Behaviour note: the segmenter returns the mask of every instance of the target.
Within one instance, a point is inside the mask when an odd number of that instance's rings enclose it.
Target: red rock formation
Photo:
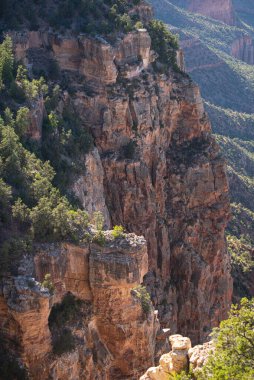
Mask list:
[[[232,56],[236,57],[236,58],[245,62],[252,65],[254,64],[254,46],[253,39],[248,35],[243,35],[242,37],[234,41],[231,48],[231,52]]]
[[[133,237],[124,241],[111,242],[102,249],[96,246],[76,247],[67,245],[42,248],[35,258],[35,270],[37,278],[42,280],[46,273],[51,273],[56,289],[56,294],[52,302],[60,301],[66,292],[70,292],[89,303],[94,311],[85,318],[82,327],[71,326],[73,333],[81,342],[67,358],[48,358],[46,354],[50,354],[50,344],[46,345],[45,356],[47,372],[40,377],[37,366],[33,371],[35,379],[44,380],[49,374],[55,379],[96,378],[98,373],[106,379],[135,379],[152,364],[155,352],[155,337],[158,326],[152,311],[145,316],[139,301],[131,289],[141,283],[144,275],[148,271],[145,279],[164,326],[170,326],[173,333],[180,331],[196,342],[206,339],[211,327],[217,325],[225,316],[231,301],[232,283],[224,235],[224,231],[229,215],[228,187],[224,165],[220,152],[211,135],[210,124],[204,109],[198,88],[187,75],[170,70],[163,74],[156,72],[151,65],[155,58],[148,33],[142,29],[128,34],[113,46],[103,40],[84,37],[60,37],[53,34],[46,36],[38,33],[35,44],[46,51],[51,49],[62,70],[67,70],[70,76],[79,75],[79,82],[72,81],[75,91],[71,101],[85,128],[89,128],[93,135],[96,148],[83,162],[84,174],[75,180],[72,187],[83,204],[91,210],[101,210],[104,214],[108,225],[122,224],[129,231],[145,236],[148,244],[148,259],[143,241]],[[32,43],[29,36],[16,36],[16,52],[25,62]],[[73,366],[66,375],[61,369],[72,362]],[[88,94],[83,87],[88,84],[93,91]],[[179,62],[183,68],[182,56],[178,54]],[[47,316],[42,321],[47,326]]]
[[[232,0],[186,0],[187,6],[190,11],[199,13],[212,18],[217,19],[227,24],[231,25],[235,25],[236,19],[234,10]]]
[[[51,349],[51,338],[48,326],[49,306],[49,296],[48,291],[42,289],[39,284],[32,279],[21,276],[15,278],[3,280],[2,287],[0,291],[0,326],[1,332],[11,350],[21,356],[24,364],[29,368],[35,365],[33,363],[40,363]]]
[[[224,165],[217,146],[211,137],[210,125],[204,110],[198,87],[187,76],[170,71],[168,75],[155,73],[150,64],[154,59],[154,54],[150,50],[150,36],[143,30],[128,34],[113,47],[104,41],[82,37],[81,39],[48,37],[61,68],[84,75],[84,81],[94,89],[94,95],[85,93],[78,82],[72,101],[85,127],[91,130],[99,155],[93,156],[93,165],[100,169],[94,173],[94,184],[101,190],[101,196],[94,198],[95,191],[87,192],[87,183],[93,190],[91,170],[78,179],[74,188],[81,201],[92,209],[101,210],[107,217],[107,223],[122,224],[130,231],[145,235],[148,242],[149,274],[146,278],[155,304],[166,327],[170,324],[173,333],[180,331],[189,336],[196,342],[205,339],[210,329],[224,317],[231,301],[232,281],[229,272],[229,258],[226,252],[224,233],[229,214],[228,187]]]
[[[140,250],[140,238],[132,241],[131,247],[120,245],[117,251],[111,248],[92,249],[90,261],[90,282],[92,287],[95,322],[100,337],[102,341],[108,349],[113,357],[112,363],[109,375],[109,379],[123,379],[129,377],[134,379],[138,377],[141,367],[145,369],[144,361],[153,362],[155,354],[155,343],[156,335],[159,325],[155,315],[150,310],[144,320],[144,312],[140,306],[140,302],[131,290],[143,281],[143,276],[148,272],[148,263],[146,251],[146,247]]]
[[[24,258],[20,268],[22,276],[4,280],[0,295],[0,327],[7,346],[27,365],[31,379],[44,380],[51,378],[55,380],[103,378],[107,380],[128,378],[135,379],[148,367],[154,363],[156,338],[159,327],[157,316],[151,305],[145,312],[142,306],[142,299],[138,298],[134,289],[139,286],[148,270],[148,259],[145,238],[130,234],[122,238],[114,239],[111,232],[107,232],[105,248],[95,245],[76,246],[68,244],[47,244],[38,246],[34,258]],[[59,303],[67,293],[71,293],[84,301],[82,313],[73,324],[67,325],[75,338],[75,349],[60,356],[53,355],[48,319],[54,304]],[[34,271],[38,280],[42,281],[46,273],[50,273],[55,290],[53,296],[30,276]],[[12,344],[17,341],[18,347]]]
[[[46,274],[50,273],[55,288],[54,297],[54,302],[60,302],[66,293],[70,292],[80,299],[84,300],[91,301],[92,295],[89,280],[89,247],[79,247],[68,244],[61,245],[50,245],[40,246],[34,259],[35,265],[35,274],[38,281],[42,282]]]

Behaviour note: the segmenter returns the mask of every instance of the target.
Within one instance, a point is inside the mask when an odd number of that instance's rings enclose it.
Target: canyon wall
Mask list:
[[[187,0],[186,3],[188,10],[199,13],[204,15],[218,20],[230,25],[235,25],[236,21],[236,18],[232,0]]]
[[[104,248],[95,244],[79,246],[68,244],[46,244],[37,246],[34,257],[27,257],[22,260],[17,277],[3,279],[0,295],[0,325],[6,349],[22,359],[22,363],[27,367],[31,378],[41,380],[50,378],[55,380],[84,379],[135,379],[154,362],[157,332],[159,334],[159,322],[151,304],[144,310],[138,287],[148,269],[148,259],[145,239],[131,234],[115,239],[108,231]],[[56,341],[67,331],[71,332],[75,344],[70,351],[60,355],[55,352]],[[59,314],[68,304],[65,297],[71,302],[70,294],[76,298],[71,307],[75,307],[74,319],[67,319],[66,314],[62,314],[60,326],[56,318],[56,306]],[[42,282],[46,273],[51,273],[51,278],[54,289],[54,296],[38,282],[34,278]]]
[[[194,343],[205,339],[211,328],[225,316],[231,299],[232,283],[229,271],[229,258],[226,251],[224,232],[229,216],[228,185],[223,161],[219,150],[211,136],[210,124],[204,109],[198,88],[186,74],[171,71],[167,74],[157,74],[151,66],[156,57],[150,47],[150,36],[143,29],[128,34],[114,45],[110,45],[103,40],[81,37],[81,39],[40,35],[36,37],[15,35],[16,49],[20,56],[26,57],[33,41],[57,59],[60,68],[69,74],[74,90],[71,100],[84,125],[93,134],[96,151],[88,154],[83,175],[77,179],[73,187],[81,202],[103,212],[109,225],[122,224],[130,231],[144,235],[148,243],[149,270],[145,280],[161,318],[162,325],[171,327],[173,332],[179,331],[190,336]],[[89,94],[82,89],[82,83],[90,86]],[[93,174],[88,164],[92,159],[93,167],[98,167]],[[98,188],[102,190],[100,196],[92,198]]]
[[[71,103],[85,128],[93,135],[94,147],[85,157],[79,158],[84,170],[70,186],[84,207],[90,212],[97,210],[103,212],[106,227],[120,224],[137,235],[143,235],[147,242],[147,251],[143,238],[131,234],[122,240],[108,240],[105,247],[90,245],[78,247],[67,245],[40,246],[29,264],[23,262],[21,279],[13,279],[14,284],[9,285],[10,291],[2,291],[1,326],[6,325],[10,314],[15,328],[6,329],[6,340],[9,346],[13,333],[21,345],[19,351],[33,378],[45,380],[49,375],[54,379],[135,379],[153,364],[157,349],[163,350],[163,344],[156,342],[158,327],[157,315],[152,308],[144,312],[137,287],[144,281],[158,311],[162,327],[170,327],[173,334],[180,332],[191,337],[194,343],[206,340],[211,328],[226,316],[232,298],[232,282],[224,232],[229,216],[228,186],[224,163],[219,149],[211,135],[210,123],[204,109],[199,89],[185,73],[182,53],[178,52],[179,70],[162,71],[156,63],[156,55],[151,49],[151,38],[145,29],[139,29],[110,44],[100,37],[64,36],[50,32],[12,33],[17,57],[31,68],[43,58],[44,65],[54,58],[71,85],[72,91],[65,90],[60,99],[61,105]],[[48,323],[54,304],[61,302],[69,292],[83,302],[80,320],[67,327],[75,337],[76,347],[71,353],[56,358],[50,347],[58,335]],[[30,345],[33,335],[27,337],[22,328],[28,311],[32,324],[42,326],[40,336]],[[46,273],[51,274],[55,290],[53,297],[42,289],[36,281],[31,291],[30,278],[42,281]],[[14,307],[15,315],[10,304],[11,294],[16,294],[15,303],[25,302],[25,310]],[[28,133],[36,139],[41,138],[39,121]],[[144,7],[142,15],[148,20],[151,14]],[[16,281],[24,281],[22,286],[17,287]],[[57,112],[64,108],[59,105]]]
[[[254,63],[254,45],[252,36],[244,35],[242,37],[234,41],[231,48],[231,52],[232,56],[238,59],[251,65],[253,65]]]

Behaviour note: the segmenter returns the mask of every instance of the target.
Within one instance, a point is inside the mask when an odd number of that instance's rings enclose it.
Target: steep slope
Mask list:
[[[254,119],[253,115],[254,95],[253,80],[254,76],[253,55],[253,31],[251,23],[246,24],[252,17],[246,18],[247,13],[251,14],[252,5],[248,2],[234,2],[237,21],[234,26],[230,25],[187,11],[190,4],[186,2],[180,3],[175,1],[157,0],[153,1],[157,16],[170,25],[172,29],[179,33],[182,47],[185,53],[186,69],[200,86],[202,95],[205,101],[206,109],[211,119],[213,131],[218,134],[217,140],[221,146],[228,161],[228,169],[232,203],[238,204],[238,208],[243,211],[236,213],[233,206],[235,221],[234,225],[245,225],[245,211],[252,213],[251,199],[253,191],[252,176],[253,168],[253,161],[249,158],[252,154],[253,128]],[[242,230],[242,239],[247,240],[250,232]],[[228,231],[237,239],[241,236],[232,231],[231,226]],[[199,2],[193,2],[197,5],[196,10],[202,13],[198,8]],[[217,8],[223,10],[223,3]],[[248,165],[247,173],[245,163],[247,159]],[[252,253],[252,240],[249,247]],[[237,142],[229,139],[238,138]],[[242,279],[247,274],[242,272]],[[226,140],[218,135],[226,136]],[[240,171],[239,164],[243,165]],[[250,294],[247,289],[245,294]],[[238,290],[235,294],[238,298]],[[248,288],[252,289],[251,283]]]
[[[2,274],[0,319],[6,347],[26,363],[31,378],[73,379],[77,378],[134,379],[153,363],[156,355],[163,350],[163,332],[156,341],[158,323],[146,290],[139,285],[144,281],[159,315],[162,326],[190,336],[195,343],[205,340],[213,327],[226,316],[232,298],[232,282],[224,232],[229,218],[228,186],[224,162],[219,148],[211,134],[210,122],[204,109],[199,89],[183,71],[181,56],[175,38],[160,23],[150,22],[153,10],[144,2],[119,2],[119,7],[112,7],[111,1],[89,3],[89,12],[77,14],[76,8],[71,16],[66,11],[54,30],[47,25],[47,15],[40,16],[40,4],[33,3],[39,31],[25,19],[20,21],[21,31],[9,30],[16,59],[26,67],[13,68],[3,82],[0,131],[1,135],[1,191],[5,195],[4,212],[1,216],[1,254],[9,256],[8,265]],[[74,317],[64,318],[67,293],[85,302]],[[28,236],[31,250],[22,245],[21,261],[14,257],[9,237],[16,239],[14,231],[21,240]],[[46,3],[50,12],[59,16],[63,10],[55,1]],[[12,62],[8,37],[1,47],[8,62]],[[119,225],[123,225],[126,231],[145,236],[147,245],[142,237],[124,234]],[[87,20],[94,30],[80,33],[80,25],[87,27]],[[33,277],[55,292],[52,297]],[[106,229],[118,225],[114,231],[102,232],[103,224]],[[38,78],[43,71],[48,83]],[[33,328],[29,330],[29,320]]]

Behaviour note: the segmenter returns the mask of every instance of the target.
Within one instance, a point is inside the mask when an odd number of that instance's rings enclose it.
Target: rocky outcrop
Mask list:
[[[236,58],[253,66],[254,62],[254,46],[252,37],[248,35],[243,35],[242,37],[234,41],[231,48],[231,54]]]
[[[85,175],[78,178],[74,183],[72,187],[72,190],[77,197],[81,203],[84,209],[91,215],[95,212],[100,211],[104,218],[104,223],[106,228],[111,228],[111,223],[108,209],[105,202],[105,195],[103,183],[100,178],[104,178],[104,172],[98,150],[95,148],[85,156],[84,169]]]
[[[0,290],[0,327],[2,336],[8,343],[10,350],[18,355],[22,358],[23,362],[28,368],[34,365],[34,363],[40,363],[51,349],[51,343],[50,332],[48,326],[48,317],[50,312],[49,305],[49,294],[47,290],[42,288],[39,283],[30,278],[19,276],[19,277],[3,279]]]
[[[122,76],[129,78],[139,75],[142,70],[147,68],[150,63],[154,60],[154,56],[151,52],[151,41],[146,29],[139,29],[124,36],[121,40],[116,42],[114,45],[110,45],[107,41],[100,37],[92,38],[82,35],[78,37],[57,35],[52,33],[33,32],[12,34],[15,45],[15,54],[18,60],[22,60],[25,64],[29,63],[29,52],[33,51],[33,56],[38,51],[41,56],[48,55],[48,59],[54,57],[58,63],[61,70],[67,70],[84,76],[87,82],[93,82],[97,86],[115,83],[120,70]]]
[[[191,337],[194,343],[205,340],[213,326],[225,317],[231,301],[232,287],[229,258],[227,254],[224,232],[229,216],[228,186],[224,164],[218,147],[211,136],[211,129],[198,88],[186,74],[169,69],[163,73],[152,64],[156,57],[151,48],[151,40],[145,28],[123,36],[112,45],[100,37],[74,36],[61,36],[53,33],[16,35],[15,51],[20,58],[29,63],[29,49],[42,49],[45,59],[56,59],[67,80],[72,83],[72,94],[68,97],[83,127],[93,135],[95,148],[81,161],[85,171],[71,185],[83,206],[90,212],[101,210],[107,226],[122,225],[128,230],[144,236],[147,241],[147,252],[144,240],[133,235],[114,241],[109,233],[105,248],[92,244],[76,247],[68,244],[39,247],[30,275],[42,281],[46,273],[50,273],[55,289],[55,295],[51,297],[46,316],[54,304],[61,302],[66,294],[71,293],[85,303],[81,324],[68,326],[76,339],[75,350],[64,357],[56,358],[48,346],[45,355],[47,373],[40,378],[38,368],[30,368],[35,379],[42,380],[50,375],[54,379],[96,378],[115,379],[135,379],[154,363],[155,345],[162,347],[156,340],[158,326],[157,317],[152,308],[142,307],[142,292],[135,288],[144,280],[159,314],[163,328],[170,326],[172,333],[180,332]],[[185,353],[181,358],[169,355],[173,366],[186,366]],[[178,51],[177,56],[179,68],[184,71],[183,55]],[[73,362],[73,366],[65,375],[63,368]],[[169,364],[162,362],[162,368]],[[175,352],[181,349],[176,345]]]
[[[149,250],[149,274],[146,278],[146,282],[150,288],[153,299],[159,310],[162,322],[171,327],[173,332],[181,331],[188,333],[196,341],[205,337],[213,324],[217,324],[227,310],[231,298],[232,284],[228,273],[229,263],[225,248],[224,233],[229,211],[228,198],[228,187],[223,163],[216,145],[210,137],[210,126],[204,111],[198,88],[187,78],[173,74],[170,79],[162,75],[155,79],[149,71],[144,78],[108,89],[108,94],[89,100],[79,93],[75,103],[82,119],[91,127],[101,156],[105,174],[104,181],[106,200],[113,224],[123,224],[130,230],[146,234]],[[124,149],[133,140],[136,144],[132,159],[124,159]],[[91,106],[92,100],[94,113],[91,118],[87,111]],[[223,282],[218,288],[215,278]],[[194,317],[196,321],[195,325],[188,324]],[[126,99],[126,87],[130,94]]]
[[[85,128],[89,129],[93,136],[96,149],[87,156],[83,175],[74,182],[73,188],[83,205],[91,211],[100,210],[104,213],[107,225],[122,224],[130,231],[144,235],[148,242],[149,272],[145,280],[148,286],[164,327],[170,326],[173,334],[179,331],[191,337],[195,343],[205,339],[211,328],[225,316],[231,300],[232,282],[229,272],[229,258],[226,251],[224,231],[229,215],[228,186],[223,162],[218,148],[211,136],[210,124],[204,109],[198,87],[185,75],[171,70],[164,74],[156,73],[150,63],[156,58],[150,47],[151,40],[144,29],[127,34],[113,46],[99,38],[50,36],[42,41],[42,46],[47,41],[62,70],[70,77],[74,91],[71,101]],[[182,54],[178,53],[179,63],[183,69]],[[80,75],[79,80],[72,77],[73,71]],[[88,92],[83,89],[88,83],[92,91]]]
[[[186,0],[188,10],[199,13],[204,15],[221,21],[227,24],[231,25],[235,25],[236,21],[235,11],[234,10],[232,0]]]
[[[211,342],[207,342],[202,345],[198,345],[192,348],[188,351],[189,361],[189,367],[194,373],[203,367],[207,360],[210,355],[213,354],[214,350],[214,346],[213,341],[209,341]]]
[[[84,379],[136,379],[150,365],[154,363],[156,340],[159,324],[150,301],[146,310],[142,305],[142,298],[137,297],[138,288],[148,270],[148,259],[145,238],[131,234],[115,239],[110,232],[106,232],[106,245],[102,247],[95,244],[79,246],[68,244],[46,244],[38,246],[34,257],[28,256],[24,258],[19,270],[22,275],[11,279],[5,279],[2,283],[0,302],[0,323],[6,346],[21,359],[28,369],[31,379],[42,380],[50,378],[55,380]],[[56,325],[52,324],[52,313],[56,316],[55,305],[60,305],[66,294],[71,294],[81,301],[81,312],[76,311],[75,319],[60,328],[67,328],[72,334],[76,345],[70,351],[59,356],[53,354]],[[50,273],[55,295],[51,294],[30,276],[34,275],[41,282],[46,275]],[[13,345],[16,341],[18,346]]]
[[[81,247],[68,244],[62,244],[60,245],[43,245],[38,247],[34,260],[35,277],[41,282],[44,280],[46,274],[50,274],[55,288],[54,295],[54,303],[61,301],[66,293],[70,292],[78,298],[82,300],[91,301],[92,296],[89,279],[89,256],[90,252],[88,246]]]
[[[155,314],[151,310],[143,311],[140,307],[140,301],[131,290],[136,287],[143,281],[143,276],[148,272],[148,262],[146,252],[146,248],[143,240],[132,235],[132,239],[115,247],[92,249],[90,261],[90,280],[93,296],[93,300],[95,319],[95,323],[100,336],[103,342],[110,352],[113,357],[113,361],[109,379],[137,378],[141,368],[145,368],[145,361],[153,362],[155,354],[155,341],[157,332],[159,325]],[[144,313],[148,316],[144,319]]]
[[[196,346],[192,348],[190,339],[186,337],[179,335],[170,336],[169,340],[171,344],[172,351],[160,357],[159,366],[149,368],[145,374],[139,380],[166,380],[177,374],[184,372],[188,372],[191,370],[195,375],[195,372],[201,369],[206,362],[208,358],[214,351],[214,346],[212,341]]]
[[[172,376],[173,376],[189,369],[188,351],[191,347],[191,342],[189,338],[178,335],[174,335],[169,338],[172,350],[168,353],[161,356],[158,367],[153,367],[149,368],[145,374],[139,380],[150,380],[148,379],[157,380],[166,380]]]

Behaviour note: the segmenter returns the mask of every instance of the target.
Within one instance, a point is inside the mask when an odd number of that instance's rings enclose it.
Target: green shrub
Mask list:
[[[236,237],[228,234],[227,236],[228,250],[232,260],[232,264],[233,270],[235,270],[239,269],[245,274],[250,273],[254,268],[254,261],[252,257],[252,247],[250,243],[243,237],[239,239]]]
[[[48,162],[42,162],[23,147],[12,125],[16,123],[12,115],[9,111],[5,113],[6,121],[11,125],[5,125],[0,122],[0,150],[1,174],[2,178],[1,185],[1,190],[3,193],[4,211],[8,203],[7,189],[11,190],[3,184],[3,180],[8,186],[12,186],[15,190],[15,195],[18,199],[13,206],[13,217],[21,222],[31,226],[31,231],[35,239],[39,241],[57,241],[65,239],[77,241],[85,236],[88,222],[88,214],[81,210],[73,210],[70,204],[66,198],[61,196],[60,191],[53,187],[52,182],[55,174]],[[5,211],[3,217],[8,215]]]
[[[201,372],[198,376],[198,380],[204,380],[208,379],[215,380],[225,380],[229,379],[240,380],[249,380],[254,378],[254,299],[250,300],[243,298],[240,305],[232,305],[228,320],[226,320],[221,322],[220,327],[214,330],[212,335],[215,343],[215,353],[211,355],[207,363],[203,368]]]
[[[135,29],[143,29],[144,27],[141,21],[137,21],[135,25]]]
[[[54,354],[59,355],[61,355],[65,353],[70,352],[75,349],[75,340],[70,330],[68,329],[63,329],[60,334],[53,342],[53,350]]]
[[[6,84],[10,84],[13,78],[13,67],[14,63],[13,48],[12,41],[10,36],[6,36],[2,44],[0,44],[0,92],[2,88],[3,89]]]
[[[140,300],[143,312],[146,314],[147,314],[150,312],[151,308],[151,300],[150,295],[147,290],[145,286],[142,286],[140,285],[138,286],[132,290],[134,295]]]
[[[80,165],[80,156],[87,154],[93,146],[93,139],[90,133],[82,124],[71,105],[65,107],[61,118],[52,110],[58,101],[60,87],[56,87],[53,91],[52,97],[47,99],[47,107],[51,111],[44,123],[43,128],[43,132],[42,153],[45,160],[49,160],[56,171],[56,175],[55,182],[62,192],[66,189],[75,175],[79,175],[83,170],[82,165]],[[54,150],[52,150],[52,146],[54,146]]]
[[[26,68],[20,65],[18,68],[17,73],[16,79],[17,83],[22,89],[24,92],[27,99],[31,102],[39,97],[44,96],[48,91],[48,87],[43,76],[38,79],[29,80],[28,77]]]
[[[20,104],[25,102],[26,98],[25,92],[24,91],[22,87],[17,84],[15,80],[14,79],[11,83],[9,91],[10,96],[18,103]]]
[[[0,275],[8,273],[15,275],[17,274],[18,264],[23,255],[31,253],[32,249],[32,245],[30,237],[25,235],[19,236],[12,233],[12,236],[4,240],[0,245]]]
[[[15,129],[17,133],[20,137],[24,136],[27,131],[30,122],[29,115],[29,109],[26,107],[22,107],[18,109],[15,122]]]
[[[99,211],[93,213],[93,217],[92,220],[95,226],[95,227],[98,231],[102,231],[102,228],[103,230],[105,220],[103,214]]]
[[[101,231],[97,231],[95,235],[93,236],[92,241],[97,244],[103,247],[104,246],[105,246],[106,239],[105,236],[104,232],[100,230]]]
[[[0,225],[1,227],[1,222],[6,223],[9,219],[11,206],[12,192],[10,185],[9,187],[0,177]]]
[[[61,328],[67,324],[72,322],[76,320],[80,314],[83,302],[75,297],[71,293],[67,293],[64,297],[61,303],[54,305],[52,309],[50,314],[49,321],[50,328],[54,329],[57,328]]]
[[[54,286],[51,279],[51,274],[46,274],[42,283],[42,285],[43,287],[48,289],[51,295],[54,293]]]
[[[124,237],[124,227],[120,225],[117,225],[113,227],[113,229],[112,234],[114,238],[117,238]]]
[[[158,20],[151,20],[148,25],[147,28],[152,41],[152,48],[158,55],[159,61],[167,66],[171,66],[175,69],[177,67],[176,60],[176,52],[179,46],[177,36],[171,33],[163,22]]]

